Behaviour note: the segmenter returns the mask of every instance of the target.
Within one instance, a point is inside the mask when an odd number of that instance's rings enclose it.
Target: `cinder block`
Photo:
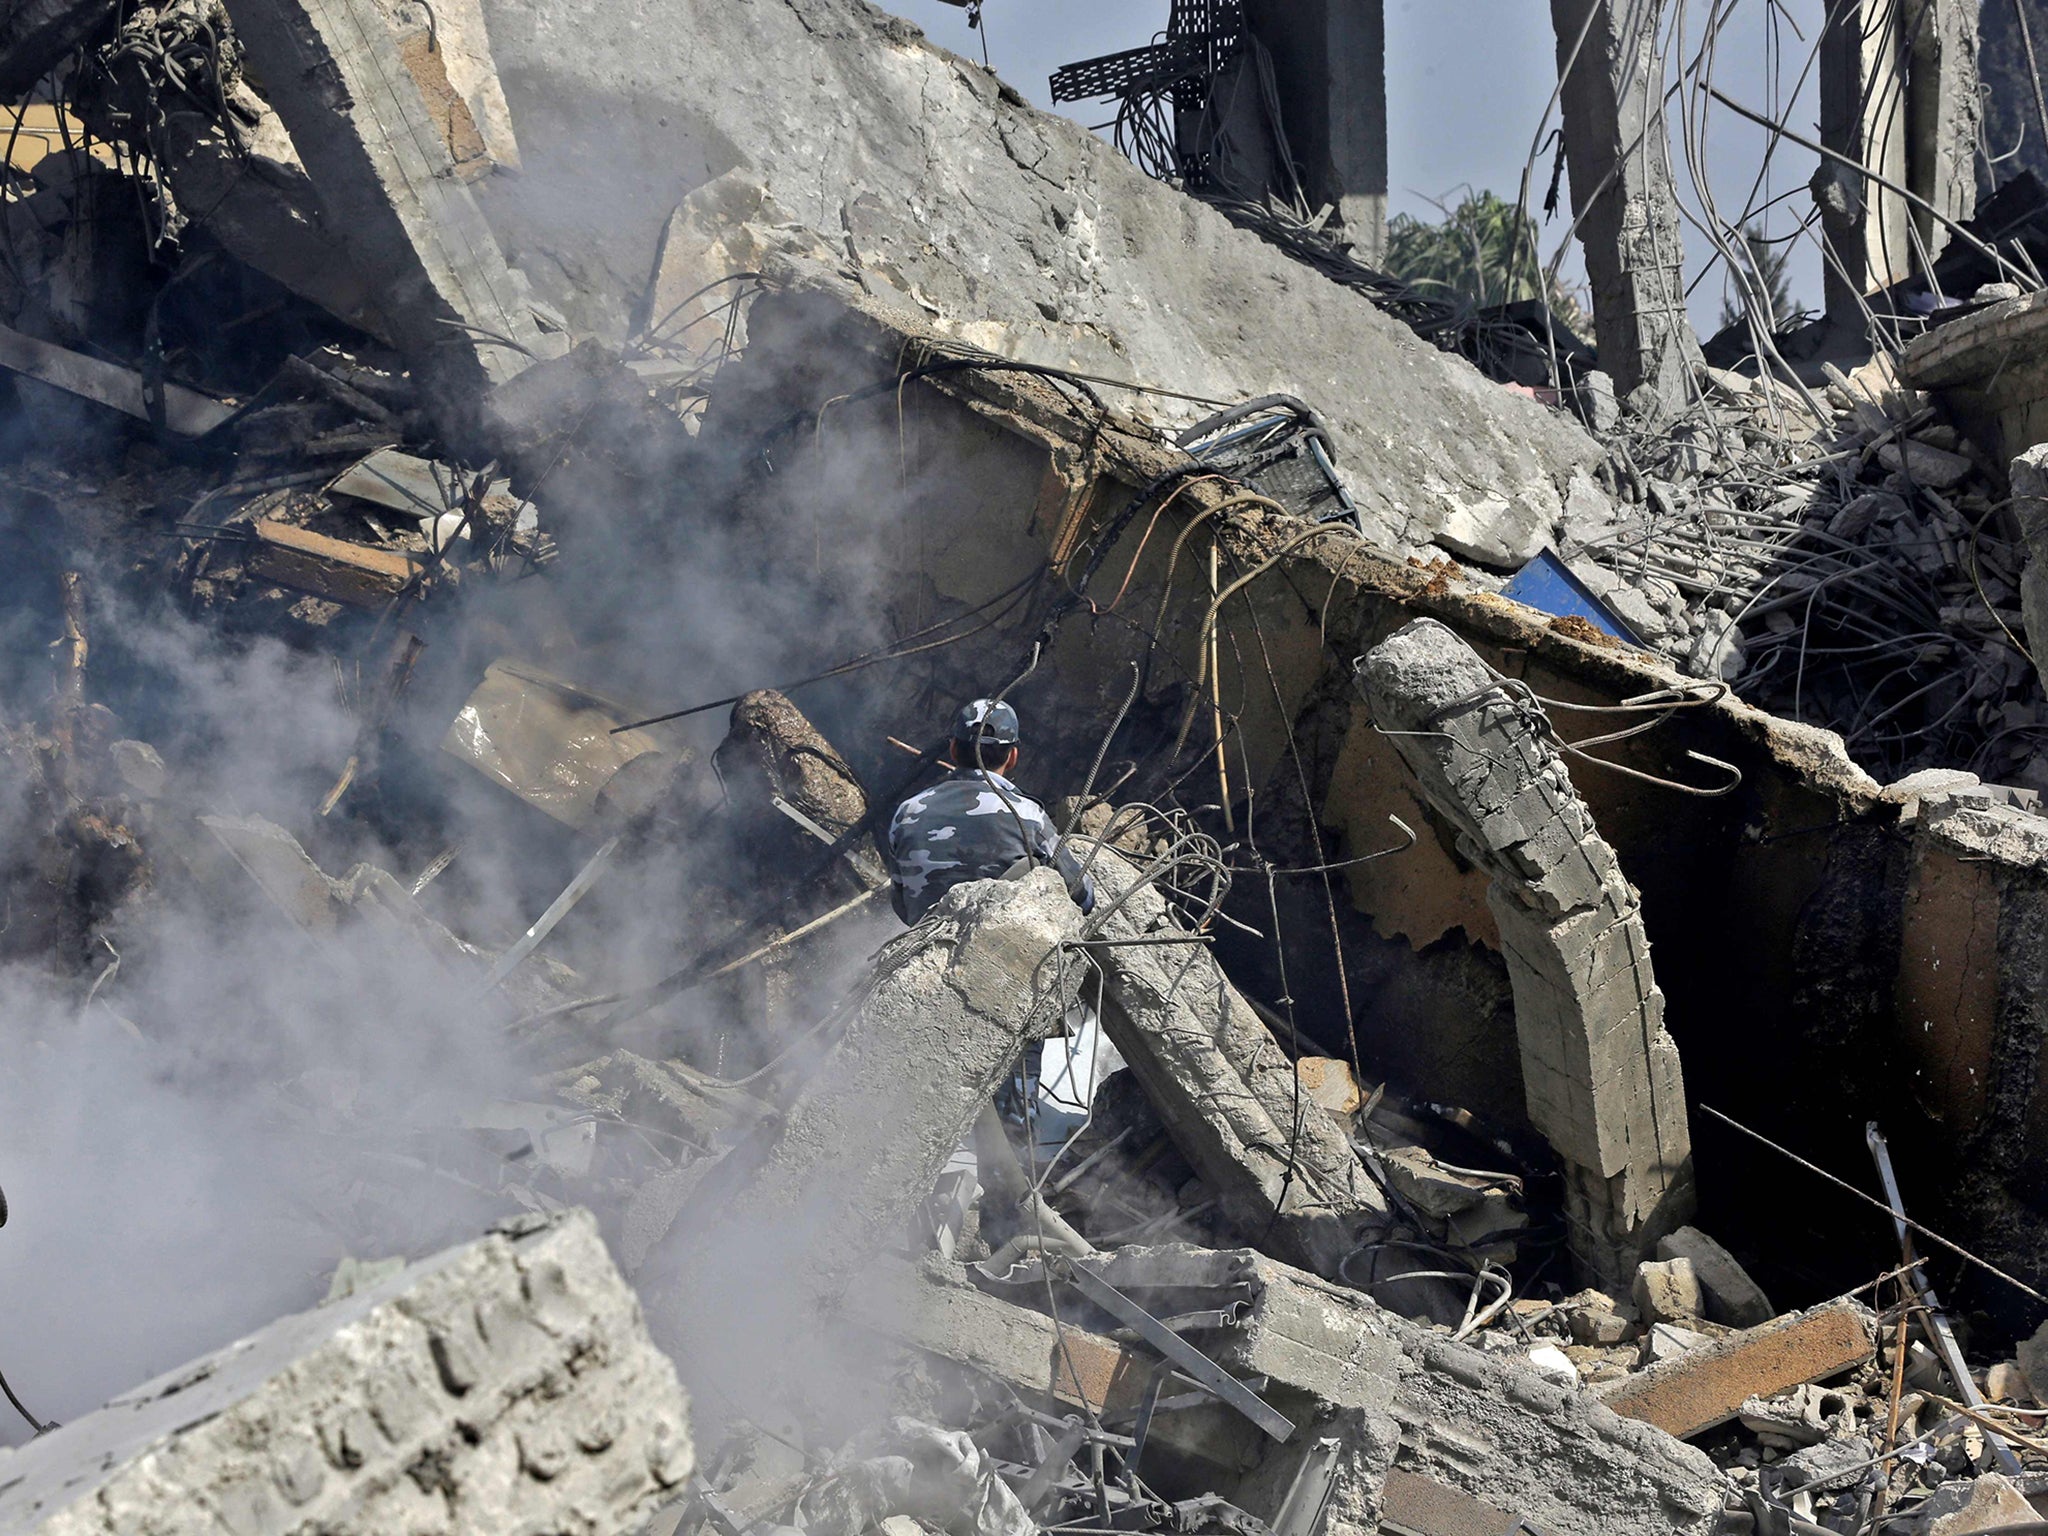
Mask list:
[[[149,1383],[13,1452],[0,1452],[0,1528],[13,1536],[188,1536],[276,1536],[317,1530],[327,1536],[378,1536],[428,1530],[462,1536],[545,1530],[605,1536],[632,1531],[694,1468],[685,1399],[673,1366],[649,1341],[636,1297],[612,1263],[589,1213],[577,1212],[520,1236],[495,1235],[409,1266],[382,1284],[273,1325]]]

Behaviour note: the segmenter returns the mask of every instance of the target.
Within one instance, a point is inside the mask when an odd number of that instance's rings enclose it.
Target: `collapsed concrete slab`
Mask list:
[[[1537,1526],[1591,1536],[1712,1530],[1721,1505],[1721,1478],[1704,1455],[1539,1377],[1525,1366],[1486,1355],[1389,1314],[1361,1295],[1249,1250],[1216,1252],[1169,1246],[1080,1260],[1142,1303],[1154,1291],[1180,1305],[1230,1305],[1239,1321],[1192,1337],[1233,1376],[1264,1376],[1263,1396],[1297,1425],[1297,1435],[1277,1445],[1217,1404],[1195,1411],[1194,1452],[1226,1475],[1221,1492],[1264,1520],[1276,1519],[1303,1459],[1322,1441],[1338,1441],[1325,1530],[1333,1536],[1379,1529],[1394,1510],[1475,1502]],[[971,1367],[1027,1392],[1083,1403],[1113,1424],[1134,1412],[1153,1371],[1150,1353],[1075,1325],[1073,1292],[1058,1322],[1044,1312],[1044,1279],[997,1297],[972,1272],[929,1259],[921,1266],[885,1263],[849,1299],[848,1320],[919,1353]],[[1151,1432],[1178,1446],[1183,1411],[1157,1415]]]
[[[0,1529],[23,1536],[107,1536],[144,1528],[171,1536],[228,1530],[259,1536],[316,1529],[344,1536],[426,1530],[496,1536],[509,1529],[628,1533],[694,1468],[685,1397],[672,1364],[648,1340],[637,1299],[613,1266],[589,1214],[579,1212],[447,1251],[349,1297],[278,1322],[138,1389],[12,1452],[0,1451]]]
[[[1358,661],[1358,682],[1377,722],[1417,777],[1430,804],[1454,828],[1469,856],[1492,875],[1486,902],[1498,926],[1513,990],[1528,1115],[1566,1165],[1566,1210],[1572,1254],[1584,1272],[1604,1283],[1624,1285],[1658,1240],[1690,1214],[1694,1196],[1687,1121],[1678,1051],[1663,1027],[1663,1000],[1652,973],[1638,897],[1575,791],[1539,706],[1507,684],[1446,626],[1425,620],[1409,624]]]
[[[834,1304],[868,1259],[878,1235],[903,1230],[980,1110],[1014,1066],[1027,1040],[1046,1037],[1062,1018],[1079,980],[1079,964],[1063,968],[1059,950],[1078,933],[1080,917],[1056,871],[1041,870],[1017,882],[972,882],[951,891],[926,924],[886,949],[836,1044],[816,1043],[808,1075],[767,1144],[738,1150],[705,1179],[668,1242],[677,1278],[659,1321],[679,1334],[688,1359],[748,1401],[772,1383],[749,1334],[761,1330],[805,1332]]]
[[[1441,824],[1432,836],[1424,794],[1351,686],[1350,661],[1420,615],[1436,618],[1540,695],[1605,706],[1687,684],[1658,659],[1468,584],[1450,567],[1415,568],[1338,533],[1227,505],[1227,488],[1162,481],[1184,463],[1112,411],[1096,417],[1042,379],[989,371],[917,372],[908,360],[939,355],[936,332],[872,295],[791,286],[754,299],[746,354],[727,365],[703,425],[706,442],[739,459],[772,447],[777,470],[740,517],[764,542],[842,538],[848,505],[891,509],[879,601],[906,611],[977,612],[1047,564],[1078,582],[1100,567],[1091,595],[1137,624],[1074,612],[1018,700],[1032,721],[1033,785],[1047,798],[1079,790],[1138,663],[1148,681],[1110,755],[1138,749],[1135,721],[1177,720],[1218,624],[1245,658],[1221,691],[1234,726],[1230,788],[1240,808],[1255,791],[1268,857],[1299,867],[1402,848],[1390,814],[1423,833],[1410,848],[1333,872],[1334,906],[1320,879],[1278,880],[1273,893],[1300,959],[1283,979],[1306,1037],[1327,1054],[1351,1054],[1421,1096],[1523,1124],[1525,1106],[1510,982],[1484,868],[1467,860]],[[1693,750],[1741,770],[1735,793],[1686,796],[1590,763],[1573,765],[1574,788],[1638,888],[1689,1090],[1819,1159],[1873,1115],[1900,1127],[1903,1154],[1948,1199],[1970,1186],[1971,1239],[2023,1269],[2039,1260],[2021,1246],[2047,1194],[2037,1177],[2048,1132],[2034,1065],[2043,1024],[2021,989],[2002,986],[1998,1029],[1949,1054],[1972,1014],[1902,1008],[1900,930],[1913,828],[1833,733],[1787,721],[1730,697],[1680,711],[1655,731],[1598,750],[1621,768],[1713,789],[1728,779],[1687,759]],[[1037,608],[932,656],[936,695],[968,698],[1012,674],[1047,620]],[[1918,1112],[1929,1080],[1890,1069],[1905,1049],[1976,1068],[1971,1125],[2014,1149],[1990,1164]],[[902,690],[878,668],[838,715],[848,749],[906,728]],[[1271,941],[1218,932],[1216,949],[1251,996],[1281,996]],[[1209,624],[1206,583],[1188,580],[1212,538],[1248,583]],[[1968,919],[1954,905],[1995,867],[1973,861],[1928,894],[1924,915],[1951,930]],[[1997,953],[2019,961],[2036,954],[2029,902],[2002,908]],[[1789,1283],[1765,1244],[1731,1228],[1720,1234],[1768,1290]],[[2031,892],[2037,869],[2004,836],[1992,847],[1998,881]],[[1241,879],[1232,913],[1265,933],[1268,889]],[[899,440],[906,452],[880,461],[845,451],[872,433]],[[822,642],[804,661],[821,669],[842,657]],[[822,505],[808,488],[823,474],[836,492]]]
[[[1335,1121],[1302,1090],[1286,1052],[1199,941],[1170,942],[1181,930],[1156,887],[1138,885],[1137,874],[1116,851],[1104,848],[1093,867],[1103,908],[1122,905],[1102,933],[1108,942],[1090,951],[1103,976],[1102,1027],[1143,1087],[1176,1144],[1242,1232],[1266,1234],[1278,1253],[1320,1274],[1331,1277],[1386,1215],[1386,1203]]]
[[[1566,418],[1503,390],[1350,292],[1142,172],[1076,124],[1032,109],[983,69],[927,44],[913,27],[857,0],[783,0],[741,7],[700,0],[633,15],[590,0],[546,0],[542,5],[487,3],[492,44],[524,149],[524,174],[480,184],[477,193],[506,249],[544,296],[581,328],[622,331],[630,297],[644,291],[669,212],[699,185],[736,168],[758,181],[810,247],[822,240],[865,286],[954,339],[1018,358],[1232,401],[1282,391],[1310,402],[1327,422],[1371,538],[1406,555],[1441,534],[1489,564],[1517,565],[1550,537],[1575,478],[1591,495],[1595,446]],[[1110,391],[1110,397],[1183,426],[1206,407]],[[762,58],[806,84],[796,95],[758,85]],[[756,260],[766,233],[727,241],[737,260]]]
[[[517,374],[541,342],[529,308],[467,186],[454,175],[455,162],[385,13],[370,0],[236,0],[229,12],[316,187],[332,233],[372,293],[396,343],[425,383],[428,403],[455,426],[465,423],[472,396]]]
[[[19,0],[0,14],[0,98],[14,103],[23,99],[42,77],[107,24],[119,10],[115,0]]]

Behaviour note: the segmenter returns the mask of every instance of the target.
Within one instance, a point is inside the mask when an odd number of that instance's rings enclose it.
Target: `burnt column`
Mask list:
[[[1905,198],[1855,169],[1859,166],[1900,188],[1907,182],[1907,122],[1903,8],[1891,0],[1838,0],[1829,10],[1819,52],[1822,144],[1847,160],[1823,159],[1812,184],[1830,254],[1824,268],[1827,314],[1840,324],[1861,328],[1864,296],[1909,275],[1912,231]]]
[[[1244,0],[1245,25],[1270,57],[1288,144],[1311,207],[1332,205],[1362,260],[1378,261],[1384,246],[1387,163],[1384,12],[1381,0]]]

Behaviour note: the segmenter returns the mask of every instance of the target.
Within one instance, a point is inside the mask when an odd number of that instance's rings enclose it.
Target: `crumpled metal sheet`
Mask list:
[[[638,809],[665,784],[678,760],[642,731],[611,732],[631,715],[625,708],[526,663],[501,659],[492,663],[449,727],[440,748],[568,827],[585,831],[618,812]]]

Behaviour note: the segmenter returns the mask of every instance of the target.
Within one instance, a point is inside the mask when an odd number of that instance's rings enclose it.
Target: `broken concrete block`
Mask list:
[[[1492,878],[1486,899],[1499,927],[1513,991],[1528,1116],[1564,1162],[1568,1238],[1574,1259],[1589,1276],[1613,1287],[1628,1283],[1657,1240],[1689,1216],[1694,1196],[1683,1086],[1676,1048],[1663,1026],[1663,998],[1655,983],[1637,897],[1573,786],[1544,719],[1451,630],[1431,619],[1407,624],[1357,662],[1356,685],[1433,806],[1459,833],[1461,842]]]
[[[1989,1473],[1968,1481],[1945,1484],[1932,1492],[1917,1511],[1921,1536],[1978,1536],[2005,1526],[2037,1523],[2039,1515],[2009,1479],[1997,1473]]]
[[[1381,1161],[1397,1191],[1424,1214],[1441,1220],[1479,1204],[1489,1191],[1489,1182],[1477,1176],[1444,1168],[1421,1147],[1391,1147],[1380,1152]]]
[[[143,1529],[174,1536],[230,1531],[259,1536],[311,1530],[353,1536],[431,1529],[455,1536],[499,1536],[507,1530],[568,1530],[625,1536],[693,1472],[686,1402],[673,1366],[648,1340],[637,1299],[613,1266],[589,1214],[575,1211],[557,1222],[448,1250],[321,1308],[290,1316],[0,1457],[0,1529],[23,1536],[108,1536]]]
[[[1631,1295],[1638,1312],[1649,1323],[1683,1322],[1701,1317],[1703,1304],[1702,1291],[1690,1258],[1675,1258],[1641,1263],[1636,1270]]]
[[[1264,1234],[1276,1253],[1330,1278],[1384,1213],[1385,1203],[1339,1126],[1302,1094],[1288,1060],[1257,1013],[1233,987],[1205,946],[1109,944],[1090,951],[1103,977],[1102,1028],[1139,1081],[1177,1146],[1241,1231]],[[1170,934],[1179,928],[1162,895],[1150,885],[1134,890],[1135,872],[1122,856],[1105,848],[1092,869],[1102,907],[1121,907],[1102,935],[1111,939]]]
[[[1771,1321],[1779,1314],[1761,1288],[1735,1260],[1734,1255],[1696,1227],[1682,1227],[1657,1239],[1658,1260],[1690,1260],[1707,1308],[1701,1316],[1734,1327],[1750,1327]]]
[[[1908,438],[1882,444],[1877,451],[1877,459],[1887,469],[1904,474],[1917,483],[1938,491],[1951,490],[1973,473],[1974,467],[1969,457],[1941,449],[1914,439]]]
[[[813,1069],[782,1116],[778,1135],[737,1149],[707,1175],[665,1243],[664,1255],[676,1263],[664,1311],[678,1329],[694,1370],[701,1366],[742,1402],[787,1384],[766,1379],[752,1334],[761,1327],[803,1330],[816,1324],[868,1262],[878,1235],[903,1231],[976,1116],[1014,1067],[1027,1041],[1049,1036],[1072,1002],[1081,972],[1056,965],[1058,949],[1078,934],[1080,917],[1057,870],[1040,869],[1017,881],[973,881],[954,888],[934,910],[935,920],[884,949],[837,1044],[821,1046]]]
[[[1753,1397],[1744,1401],[1738,1413],[1743,1425],[1758,1435],[1765,1444],[1781,1450],[1794,1450],[1853,1433],[1856,1427],[1852,1403],[1846,1394],[1809,1384],[1773,1397]]]
[[[1565,1320],[1574,1342],[1582,1346],[1610,1347],[1627,1342],[1635,1333],[1635,1324],[1615,1311],[1611,1299],[1597,1293],[1587,1293],[1593,1300],[1579,1300],[1565,1309]]]
[[[1787,1489],[1802,1489],[1815,1494],[1837,1492],[1853,1486],[1868,1469],[1873,1451],[1868,1440],[1859,1434],[1843,1438],[1826,1440],[1793,1453],[1778,1463],[1779,1476]]]
[[[1639,1419],[1683,1439],[1736,1417],[1747,1399],[1758,1396],[1768,1397],[1848,1370],[1874,1357],[1873,1315],[1854,1303],[1835,1303],[1731,1335],[1646,1369],[1597,1395],[1617,1413]]]
[[[1720,1477],[1705,1456],[1642,1424],[1623,1419],[1520,1362],[1480,1353],[1391,1314],[1362,1295],[1256,1253],[1162,1248],[1118,1251],[1089,1262],[1128,1294],[1146,1295],[1132,1275],[1148,1269],[1167,1295],[1187,1296],[1194,1281],[1233,1286],[1249,1303],[1243,1324],[1204,1336],[1204,1349],[1234,1375],[1265,1375],[1267,1401],[1320,1436],[1344,1429],[1338,1517],[1324,1528],[1331,1533],[1391,1528],[1381,1518],[1418,1530],[1464,1530],[1422,1522],[1426,1510],[1509,1508],[1540,1528],[1599,1536],[1703,1535],[1714,1528],[1721,1504]],[[1059,1381],[1064,1402],[1077,1396],[1066,1350],[1078,1361],[1088,1401],[1101,1414],[1136,1404],[1150,1373],[1148,1355],[1042,1314],[1044,1285],[1018,1284],[1012,1303],[971,1287],[964,1271],[929,1259],[918,1269],[890,1260],[848,1295],[848,1320],[930,1355],[967,1364],[1033,1394]],[[1247,1424],[1236,1440],[1227,1416],[1206,1418],[1207,1442],[1184,1447],[1208,1462],[1227,1455],[1218,1438],[1279,1462],[1282,1473],[1299,1459],[1295,1445],[1274,1447]],[[1291,1479],[1251,1469],[1236,1497],[1260,1519],[1275,1519]],[[1181,1435],[1178,1413],[1153,1420],[1154,1435]]]
[[[1711,1341],[1706,1334],[1670,1322],[1653,1323],[1643,1341],[1642,1358],[1646,1364],[1673,1360]]]

